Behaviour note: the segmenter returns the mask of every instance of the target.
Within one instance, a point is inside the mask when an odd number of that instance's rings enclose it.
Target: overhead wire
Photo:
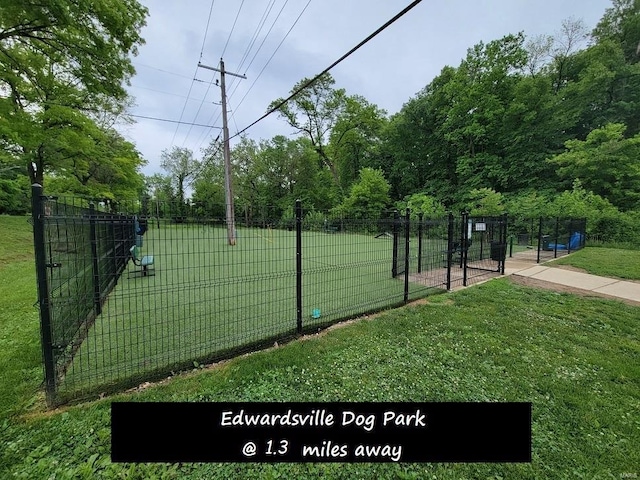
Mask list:
[[[284,42],[298,22],[304,13],[311,2],[311,0],[309,0],[294,22],[278,45],[265,64],[259,73],[238,104],[236,110],[240,107],[249,93],[253,88],[260,77]]]
[[[235,19],[228,37],[224,48],[222,53],[221,58],[224,58],[224,55],[226,51],[227,47],[229,43],[234,30],[245,0],[242,0]]]
[[[281,8],[266,34],[263,38],[259,46],[245,70],[245,76],[257,55],[261,49],[276,23],[280,17],[289,0],[285,0]],[[259,31],[257,31],[253,41],[250,46],[252,48],[255,43],[257,36],[266,22],[268,15],[275,4],[275,0],[272,0],[267,15],[264,19],[264,21]],[[229,88],[235,87],[229,97],[233,95],[241,82],[236,83],[237,79],[233,78]],[[250,47],[245,53],[237,69],[241,71],[245,61],[249,54]]]
[[[263,28],[276,0],[270,0],[262,15],[247,47],[244,52],[242,56],[239,64],[235,70],[240,73],[244,64],[259,35]],[[233,87],[238,79],[235,77],[233,77],[229,86],[229,88]]]
[[[298,88],[285,99],[280,102],[275,106],[267,111],[266,113],[246,127],[232,135],[230,139],[239,136],[250,128],[266,118],[272,114],[302,91],[314,83],[319,78],[328,72],[363,46],[419,4],[423,0],[415,0],[380,27],[350,50],[335,61],[321,72]]]
[[[210,23],[214,4],[216,0],[212,0],[211,3],[203,40],[200,53],[200,60],[202,57]],[[195,70],[187,95],[187,97],[190,97],[198,70],[197,64]],[[187,100],[185,100],[180,116],[179,121],[182,121],[187,104]],[[171,146],[173,146],[180,124],[177,124],[171,142]]]
[[[172,96],[183,98],[185,98],[189,100],[197,101],[201,101],[203,100],[198,98],[198,99],[174,93],[141,86],[133,84],[131,84],[131,87],[139,89],[142,89],[154,92]],[[210,102],[218,105],[220,104],[212,101]]]
[[[270,0],[261,17],[249,43],[244,52],[237,70],[240,71],[250,52],[265,24],[274,5],[277,0]],[[210,132],[205,131],[196,141],[198,145],[197,149],[200,149]],[[209,118],[208,123],[216,124],[221,115],[221,111],[217,112],[217,116],[214,121],[215,109]],[[238,79],[236,77],[232,77],[230,86],[231,88]],[[285,0],[285,5],[289,1]]]
[[[186,122],[178,120],[173,120],[150,116],[146,116],[134,114],[126,114],[129,116],[137,118],[146,119],[165,122],[171,123],[182,124],[201,127],[222,129],[222,127],[215,126],[211,125],[201,124],[190,122]]]
[[[264,36],[260,45],[256,51],[250,63],[245,70],[245,75],[248,70],[255,59],[260,50],[264,44],[281,15],[289,0],[285,0],[285,1],[273,22],[272,22],[271,26],[265,36]],[[209,119],[209,123],[217,123],[217,122],[221,115],[221,112],[218,112],[218,116],[213,120],[213,113]],[[241,83],[237,83],[233,91],[226,98],[231,98]],[[235,78],[234,78],[229,86],[233,85]],[[255,80],[253,83],[255,84]]]
[[[190,80],[193,78],[186,75],[184,75],[173,72],[159,68],[145,64],[137,62],[133,62],[135,66],[138,66],[155,70],[168,74],[183,78],[190,79]]]

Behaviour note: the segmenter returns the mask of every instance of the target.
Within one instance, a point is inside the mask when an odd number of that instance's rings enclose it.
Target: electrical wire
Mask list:
[[[139,115],[135,114],[127,114],[127,116],[144,119],[166,122],[171,123],[182,124],[201,127],[212,128],[222,129],[222,127],[217,127],[217,126],[187,122],[176,120],[165,119],[157,117]]]
[[[260,45],[254,54],[250,62],[245,71],[245,74],[252,64],[274,27],[281,15],[289,0],[285,0],[285,1],[279,11],[262,41]],[[231,99],[231,98],[241,83],[242,82],[235,83],[237,80],[237,78],[233,77],[230,83],[229,88],[230,89],[236,84],[231,93],[232,94],[227,95],[227,100]],[[214,116],[216,112],[214,111],[209,118],[208,123],[216,124],[222,115],[222,111],[220,110],[214,120]],[[207,138],[208,132],[203,132],[202,139],[198,138],[198,150]],[[293,27],[292,26],[281,42],[282,43],[287,37]],[[307,4],[300,15],[294,24],[295,25],[306,8],[307,8],[308,4]],[[238,69],[239,71],[242,67],[242,61]],[[256,78],[250,88],[254,85],[257,80]],[[268,13],[265,19],[265,24],[268,17]],[[271,5],[274,6],[275,0]],[[266,68],[266,64],[262,69]],[[241,101],[244,100],[244,96]],[[271,8],[269,8],[270,13]],[[268,64],[270,60],[266,63]],[[235,118],[233,117],[235,123]]]
[[[202,43],[200,55],[200,59],[202,59],[202,56],[210,23],[213,7],[215,0],[212,0],[205,30],[205,34]],[[198,70],[197,64],[192,79],[187,95],[187,97],[190,97]],[[171,146],[173,146],[180,125],[177,123],[171,142]],[[179,121],[180,122],[182,121],[187,104],[187,100],[185,100],[180,116]]]
[[[221,58],[224,58],[224,53],[225,53],[231,37],[235,28],[237,21],[243,6],[245,0],[242,0],[235,19],[228,37],[224,48],[222,53]]]
[[[261,49],[287,4],[289,0],[286,0],[275,18],[266,34],[263,38],[258,48],[254,54],[249,64],[245,70],[245,76],[254,60]],[[251,49],[255,43],[259,34],[263,27],[276,1],[272,0],[268,9],[267,15],[264,19],[264,21],[255,35],[250,45],[242,59],[236,71],[241,71],[242,67],[248,56]],[[237,79],[235,77],[230,84],[230,89],[236,85],[229,97],[233,95],[237,89],[240,82],[236,83]]]
[[[311,2],[311,0],[309,0],[305,6],[292,25],[286,34],[280,42],[257,76],[238,104],[236,110],[241,106],[243,102],[271,61],[284,42],[298,22],[304,13]]]
[[[240,135],[256,124],[263,120],[276,111],[302,91],[314,83],[316,80],[336,66],[391,25],[420,3],[423,0],[415,0],[383,25],[346,53],[328,67],[297,89],[288,97],[284,100],[280,102],[274,107],[266,112],[266,113],[243,129],[235,133],[230,139],[234,138]]]
[[[142,67],[151,69],[159,71],[168,74],[187,79],[192,80],[192,77],[191,77],[173,72],[155,67],[148,65],[136,62],[133,64],[137,67]]]
[[[205,100],[193,98],[191,97],[187,97],[183,95],[173,93],[150,88],[149,87],[145,87],[133,84],[131,84],[131,87],[139,89],[142,89],[154,92],[181,98],[185,98],[189,100],[198,101],[205,101]],[[218,105],[220,105],[220,103],[218,103],[211,101],[211,103]]]

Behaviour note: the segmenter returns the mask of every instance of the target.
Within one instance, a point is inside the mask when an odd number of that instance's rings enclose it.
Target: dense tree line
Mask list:
[[[591,33],[580,20],[566,19],[557,35],[528,38],[522,32],[471,47],[458,66],[447,66],[396,114],[391,116],[363,98],[336,87],[334,79],[327,73],[277,110],[281,118],[298,133],[292,139],[280,136],[258,142],[243,137],[233,148],[236,204],[248,219],[257,217],[291,218],[294,199],[301,198],[306,211],[359,218],[379,216],[390,208],[409,208],[429,214],[466,210],[476,214],[496,214],[507,211],[520,215],[577,215],[590,217],[592,230],[610,234],[613,224],[624,224],[637,231],[640,202],[640,0],[615,0]],[[224,201],[222,160],[219,145],[211,145],[204,155],[203,168],[194,181],[193,203],[204,214],[219,214]],[[291,91],[308,82],[303,78]],[[269,108],[279,105],[283,99],[276,99]],[[608,225],[606,232],[598,226]]]

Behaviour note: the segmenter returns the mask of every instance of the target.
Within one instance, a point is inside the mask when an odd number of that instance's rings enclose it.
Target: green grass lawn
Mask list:
[[[158,386],[52,412],[43,412],[42,395],[35,395],[41,381],[37,311],[33,308],[35,285],[26,221],[0,217],[0,227],[4,233],[9,225],[23,242],[12,246],[0,235],[1,252],[23,258],[0,266],[3,280],[0,292],[0,373],[0,478],[166,478],[179,479],[222,478],[450,479],[469,478],[628,478],[640,474],[640,420],[640,347],[637,308],[612,300],[588,298],[518,286],[503,278],[461,291],[429,297],[428,303],[401,308],[312,337],[229,361],[211,368],[197,368]],[[156,401],[527,401],[533,402],[533,458],[530,464],[118,464],[110,463],[110,403],[115,400]]]
[[[27,217],[18,217],[0,216],[0,418],[26,407],[35,400],[35,395],[42,379],[42,373],[38,310],[33,304],[37,301],[32,230]]]
[[[636,447],[640,439],[640,425],[637,414],[640,403],[640,344],[638,340],[638,308],[618,302],[540,291],[514,285],[504,278],[468,289],[434,297],[428,304],[398,309],[315,337],[230,361],[218,367],[176,377],[171,382],[136,393],[74,407],[53,414],[33,415],[4,423],[0,475],[30,478],[84,478],[362,478],[619,478],[624,474],[636,474],[640,456]],[[531,464],[279,464],[122,465],[110,463],[109,403],[115,399],[145,401],[531,401],[533,405],[533,459]]]
[[[629,250],[616,248],[594,247],[589,247],[578,251],[566,257],[555,260],[549,265],[570,265],[574,267],[583,269],[589,273],[602,276],[634,280],[640,280],[640,250]]]

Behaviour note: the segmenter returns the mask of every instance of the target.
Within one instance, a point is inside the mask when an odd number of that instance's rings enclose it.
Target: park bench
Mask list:
[[[155,275],[154,260],[153,255],[146,255],[140,256],[140,250],[137,245],[133,245],[130,249],[131,258],[133,262],[136,267],[140,267],[140,270],[136,269],[129,275],[134,275],[140,273],[144,276],[150,276]]]

